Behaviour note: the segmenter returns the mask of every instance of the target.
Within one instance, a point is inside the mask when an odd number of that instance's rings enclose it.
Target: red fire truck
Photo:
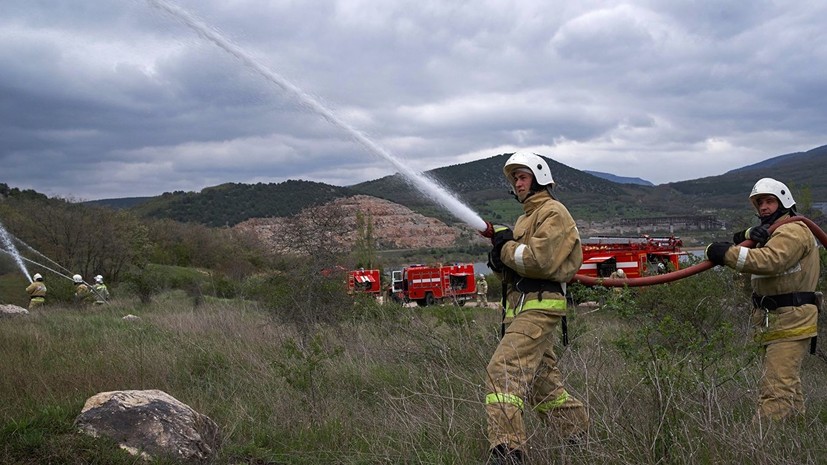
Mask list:
[[[367,270],[363,269],[348,271],[347,278],[348,294],[361,293],[370,294],[375,297],[379,296],[381,292],[380,277],[380,271],[377,269],[371,269]]]
[[[422,265],[414,265],[392,272],[392,280],[390,292],[390,298],[397,302],[415,301],[419,306],[428,306],[447,300],[462,305],[467,301],[475,298],[476,290],[476,282],[473,264],[436,265],[432,266]]]
[[[616,270],[623,270],[626,278],[635,278],[643,276],[674,271],[680,268],[680,257],[687,254],[679,249],[683,245],[680,239],[673,236],[667,237],[651,237],[646,235],[639,237],[617,237],[599,236],[581,240],[583,255],[583,263],[578,274],[593,277],[610,277]]]

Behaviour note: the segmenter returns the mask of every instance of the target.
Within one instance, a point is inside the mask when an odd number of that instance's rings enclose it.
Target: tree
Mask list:
[[[126,265],[145,263],[149,249],[147,231],[138,218],[125,211],[115,212],[105,208],[89,206],[60,199],[46,199],[26,197],[11,199],[3,204],[6,210],[4,217],[8,219],[10,231],[18,238],[55,263],[87,278],[97,274],[101,274],[116,282]]]
[[[374,268],[375,257],[376,253],[376,241],[373,235],[373,219],[370,212],[365,215],[357,211],[356,216],[356,241],[354,247],[354,251],[358,267],[370,268]]]
[[[285,223],[283,229],[276,238],[282,249],[290,254],[308,257],[310,262],[321,269],[325,267],[334,265],[350,248],[346,248],[342,239],[346,236],[349,229],[346,215],[340,208],[333,204],[328,204],[322,206],[306,209],[299,214],[288,219]]]

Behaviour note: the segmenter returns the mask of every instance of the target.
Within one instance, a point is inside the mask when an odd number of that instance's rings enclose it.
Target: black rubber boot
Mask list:
[[[510,449],[502,443],[491,450],[491,452],[488,464],[493,465],[518,465],[524,463],[522,450],[516,449]]]

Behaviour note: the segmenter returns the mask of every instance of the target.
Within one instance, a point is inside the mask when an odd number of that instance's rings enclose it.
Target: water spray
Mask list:
[[[423,174],[408,167],[388,151],[369,138],[363,133],[341,119],[335,113],[281,75],[269,69],[257,61],[242,49],[185,10],[164,0],[147,0],[150,5],[165,12],[196,32],[201,37],[211,42],[269,81],[293,97],[304,107],[314,112],[331,124],[343,130],[353,139],[373,154],[381,157],[392,164],[407,181],[411,185],[474,229],[484,233],[490,226],[472,210],[460,201],[443,186]]]
[[[23,261],[21,256],[15,247],[12,241],[11,236],[7,231],[0,221],[0,243],[2,243],[5,252],[12,256],[13,259],[31,284],[33,281]]]
[[[51,263],[55,266],[70,274],[73,274],[72,271],[64,267],[37,250],[16,236],[11,237],[20,244],[24,246],[37,255],[45,259]],[[35,263],[36,264],[50,270],[51,271],[56,274],[60,274],[55,271],[42,265]],[[34,263],[34,262],[23,257],[24,260]],[[61,275],[65,277],[67,276]]]
[[[493,225],[483,219],[466,205],[461,202],[444,187],[422,173],[411,169],[360,131],[339,118],[335,113],[281,75],[269,69],[254,59],[242,49],[185,10],[164,0],[147,0],[150,5],[167,13],[194,31],[200,36],[214,44],[297,100],[301,106],[316,113],[329,123],[343,130],[353,139],[373,154],[379,156],[392,164],[406,180],[411,185],[440,205],[485,237],[489,238],[493,236]],[[573,281],[593,286],[600,285],[609,287],[638,286],[645,286],[669,282],[699,273],[714,267],[708,260],[682,270],[662,275],[639,278],[612,279],[594,278],[576,274]],[[776,225],[776,227],[789,221],[804,221],[821,242],[827,246],[827,235],[815,224],[803,217],[796,217]],[[754,245],[748,240],[740,245],[750,247]]]
[[[58,271],[54,269],[32,260],[21,256],[21,260],[28,262],[36,266],[40,267],[66,279],[74,282],[73,278]],[[82,281],[89,289],[92,293],[99,297],[101,300],[107,304],[109,304],[108,300],[104,299],[98,290],[94,288],[95,287],[86,281]],[[7,250],[0,249],[0,251],[7,254],[12,255],[11,252],[5,251]],[[71,271],[69,271],[58,264],[55,264],[59,267],[62,268],[71,274]]]
[[[28,262],[31,264],[49,271],[57,275],[72,281],[71,277],[49,267],[37,262],[27,258],[20,256],[21,260]],[[0,250],[0,251],[7,254],[12,255],[11,253],[5,250]]]

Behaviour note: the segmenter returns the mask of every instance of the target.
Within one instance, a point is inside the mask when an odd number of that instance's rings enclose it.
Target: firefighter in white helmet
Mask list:
[[[485,398],[492,463],[523,463],[527,438],[523,418],[523,411],[534,410],[556,434],[571,441],[583,439],[588,430],[589,421],[587,408],[565,388],[553,348],[555,334],[566,313],[566,286],[581,266],[582,254],[579,233],[569,212],[553,195],[554,182],[547,163],[541,156],[530,152],[517,152],[509,157],[503,170],[517,200],[522,204],[524,212],[517,220],[513,231],[505,226],[495,226],[488,266],[504,281],[503,304],[504,312],[502,337],[487,367],[486,394]]]
[[[75,285],[75,291],[73,299],[75,304],[83,306],[91,302],[92,298],[92,293],[89,287],[85,284],[83,279],[80,274],[75,274],[72,278]]]
[[[47,289],[42,276],[40,273],[36,273],[32,276],[33,282],[25,289],[31,298],[28,307],[29,311],[34,308],[45,304],[45,298],[47,293]]]
[[[805,410],[804,399],[800,378],[801,365],[809,346],[814,352],[814,344],[817,333],[817,307],[819,303],[815,292],[820,272],[819,254],[815,237],[803,222],[793,221],[777,227],[770,235],[768,230],[772,225],[796,214],[795,202],[788,186],[774,179],[764,178],[756,182],[749,197],[762,223],[735,234],[734,243],[724,242],[711,243],[706,250],[708,259],[718,265],[724,265],[751,276],[753,313],[751,319],[755,340],[763,346],[763,368],[759,382],[757,411],[754,420],[781,419],[803,414]],[[736,245],[746,240],[752,240],[756,247],[752,248]]]
[[[483,307],[488,307],[487,295],[488,289],[488,284],[485,278],[484,274],[480,273],[477,278],[476,283],[476,293],[478,306]]]
[[[92,287],[95,299],[94,304],[97,305],[102,305],[106,303],[110,298],[110,294],[107,287],[104,283],[102,275],[97,275],[94,277],[95,283]]]

